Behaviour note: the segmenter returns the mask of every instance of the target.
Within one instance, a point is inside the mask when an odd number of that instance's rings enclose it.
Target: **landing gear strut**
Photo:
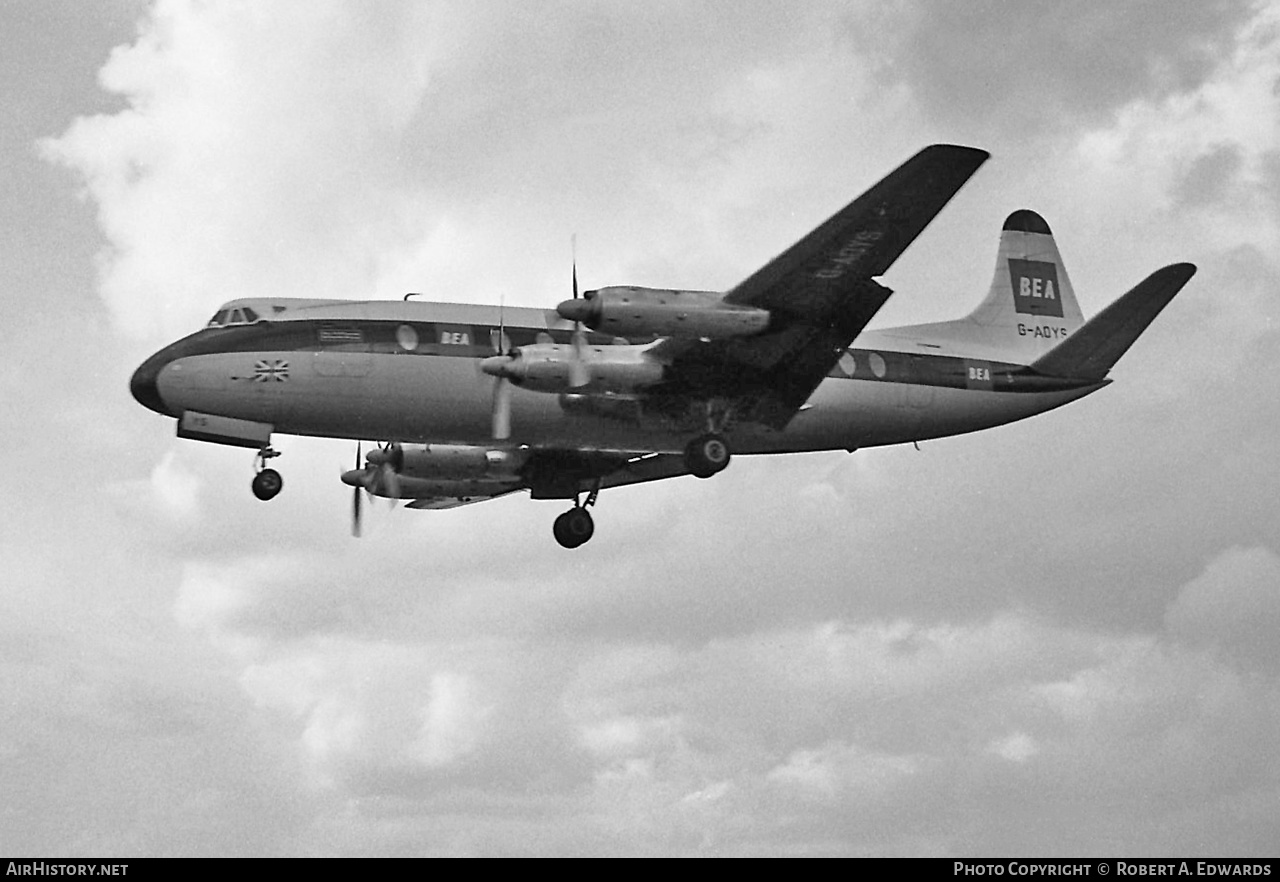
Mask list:
[[[280,474],[276,470],[265,467],[267,461],[282,454],[268,446],[260,449],[254,462],[256,473],[251,483],[251,490],[257,499],[265,501],[272,499],[282,490],[283,480]]]
[[[600,484],[598,480],[584,503],[579,503],[575,496],[575,507],[555,518],[553,525],[553,535],[559,544],[570,549],[579,547],[592,538],[594,531],[594,522],[588,510],[597,500],[600,490]]]

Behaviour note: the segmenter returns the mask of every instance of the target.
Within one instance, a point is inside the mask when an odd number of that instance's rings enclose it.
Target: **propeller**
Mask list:
[[[515,347],[502,351],[507,345],[505,330],[505,299],[500,299],[500,305],[498,341],[496,347],[498,354],[483,359],[480,363],[480,371],[495,377],[492,396],[491,421],[491,436],[496,441],[505,441],[511,437],[512,363],[520,359],[521,351]],[[568,385],[575,389],[587,386],[591,381],[588,340],[581,321],[575,319],[570,349],[571,357],[568,361]],[[572,265],[572,291],[574,302],[580,298],[576,269],[576,235]]]
[[[589,384],[591,379],[590,367],[587,362],[587,340],[581,321],[575,320],[573,335],[571,339],[573,357],[570,363],[569,372],[569,385],[575,389]],[[580,299],[578,281],[576,273],[576,234],[571,238],[572,258],[572,294],[574,302]]]
[[[498,377],[495,382],[492,407],[492,436],[494,440],[508,440],[511,433],[510,409],[511,405],[511,383],[506,377]]]
[[[511,400],[511,386],[509,378],[502,374],[496,374],[492,398],[491,433],[494,440],[507,440],[511,433],[511,420],[510,416]],[[496,349],[510,359],[515,357],[515,349],[502,353],[507,344],[505,329],[505,295],[500,298],[499,331]]]
[[[359,539],[361,535],[362,517],[362,506],[361,487],[357,485],[353,487],[352,520],[352,536]],[[358,441],[355,468],[357,471],[361,469],[362,460],[361,453],[361,442]]]
[[[356,469],[343,475],[343,481],[353,486],[352,511],[352,535],[359,538],[362,530],[363,501],[361,491],[370,496],[381,495],[388,497],[393,509],[401,494],[399,473],[403,463],[403,452],[398,444],[390,443],[369,454],[367,461],[362,458],[362,442],[357,442]]]
[[[369,455],[368,462],[374,469],[368,473],[365,486],[370,495],[381,495],[390,497],[392,508],[400,497],[400,489],[399,472],[403,465],[403,449],[397,444],[390,442]]]

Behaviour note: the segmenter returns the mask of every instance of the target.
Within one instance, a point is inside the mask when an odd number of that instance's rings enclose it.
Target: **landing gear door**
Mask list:
[[[184,411],[178,422],[177,435],[180,438],[258,449],[268,448],[274,425],[269,424],[199,413],[194,411]]]

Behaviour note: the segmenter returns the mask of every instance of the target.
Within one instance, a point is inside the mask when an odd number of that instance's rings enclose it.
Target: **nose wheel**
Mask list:
[[[251,483],[252,492],[259,499],[265,501],[272,499],[281,491],[283,484],[282,476],[275,470],[268,468],[257,473]]]
[[[255,461],[256,473],[251,483],[251,489],[255,497],[260,500],[267,501],[279,494],[283,486],[283,479],[279,472],[271,468],[264,467],[267,461],[281,454],[268,446],[259,451]]]

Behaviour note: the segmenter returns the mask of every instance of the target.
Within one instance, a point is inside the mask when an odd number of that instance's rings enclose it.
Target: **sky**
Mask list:
[[[619,855],[1276,856],[1280,810],[1280,301],[1280,4],[1255,0],[1152,2],[527,2],[12,0],[0,5],[1,450],[10,467],[0,492],[0,854],[42,856]],[[926,143],[981,146],[993,157],[881,281],[896,291],[874,326],[954,319],[978,303],[990,283],[1001,221],[1025,207],[1049,220],[1087,316],[1166,263],[1192,261],[1200,272],[1115,368],[1109,388],[1059,411],[973,435],[885,449],[737,459],[723,475],[604,492],[592,543],[569,553],[549,533],[563,505],[514,497],[443,513],[372,508],[361,541],[349,537],[348,441],[278,437],[285,491],[269,504],[251,497],[252,452],[176,439],[172,424],[131,400],[127,377],[147,354],[200,326],[222,301],[251,295],[398,298],[407,290],[450,301],[552,306],[567,296],[572,235],[582,284],[730,288]]]

